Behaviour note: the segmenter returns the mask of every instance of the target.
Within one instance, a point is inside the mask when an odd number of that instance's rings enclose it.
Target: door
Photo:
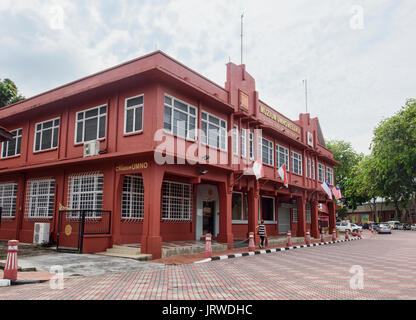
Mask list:
[[[203,206],[202,210],[203,214],[203,235],[209,234],[214,235],[215,235],[215,209],[216,205],[215,201],[203,201]]]
[[[280,234],[284,234],[288,232],[290,229],[290,209],[285,207],[281,207],[281,205],[278,209],[278,220],[279,226],[278,224]]]

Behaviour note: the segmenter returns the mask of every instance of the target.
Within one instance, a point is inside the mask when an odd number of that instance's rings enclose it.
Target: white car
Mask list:
[[[353,228],[354,224],[352,224],[349,222],[348,222],[342,221],[344,222],[340,222],[339,225],[336,226],[336,229],[341,232],[345,232],[347,229],[350,233],[352,231],[354,232],[358,230],[358,228]]]
[[[391,234],[391,228],[389,224],[385,223],[386,224],[379,224],[378,229],[377,227],[377,231],[380,235],[380,233],[386,233]]]
[[[414,231],[416,231],[416,224],[412,224],[411,226],[411,230]]]
[[[351,224],[352,232],[356,232],[357,233],[358,231],[362,231],[363,229],[363,227],[361,226],[359,226],[355,224]]]

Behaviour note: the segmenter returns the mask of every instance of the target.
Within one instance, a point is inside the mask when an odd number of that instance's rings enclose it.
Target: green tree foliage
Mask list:
[[[1,108],[10,104],[12,104],[25,99],[25,97],[20,94],[19,95],[18,89],[14,82],[13,81],[9,79],[4,79],[2,82],[0,78],[0,108]]]

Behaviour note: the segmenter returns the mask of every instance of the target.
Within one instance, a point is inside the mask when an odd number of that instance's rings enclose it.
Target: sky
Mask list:
[[[226,79],[226,64],[230,61],[240,65],[240,16],[244,12],[244,48],[243,61],[247,70],[256,80],[256,86],[260,99],[293,120],[298,119],[299,113],[306,112],[304,78],[308,84],[308,112],[319,119],[326,140],[344,140],[350,142],[356,151],[368,154],[374,129],[380,121],[396,113],[408,98],[416,98],[416,0],[270,0],[171,0],[54,0],[0,0],[0,79],[9,78],[14,81],[23,95],[29,97],[154,51],[161,50],[223,87]]]

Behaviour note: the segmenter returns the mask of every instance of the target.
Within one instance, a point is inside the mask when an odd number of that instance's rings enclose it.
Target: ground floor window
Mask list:
[[[240,221],[244,220],[243,211],[243,194],[241,193],[234,192],[232,196],[232,220],[235,221]]]
[[[0,206],[2,209],[2,217],[6,218],[11,218],[15,217],[16,205],[17,194],[18,184],[14,183],[9,183],[5,184],[0,184]]]
[[[27,186],[27,204],[26,208],[27,212],[27,216],[30,218],[52,218],[54,210],[55,186],[55,179],[43,179],[41,180],[34,180],[28,181]]]
[[[169,220],[192,221],[192,186],[188,184],[164,181],[162,187],[162,220]]]
[[[141,176],[135,175],[128,175],[124,177],[123,191],[122,194],[122,219],[143,219],[144,213],[144,193],[143,180]]]
[[[292,221],[293,223],[297,223],[298,221],[298,213],[297,208],[292,208]]]
[[[100,217],[101,215],[100,211],[102,210],[103,198],[103,182],[104,178],[103,174],[94,173],[90,174],[75,175],[71,176],[69,180],[69,188],[68,186],[69,194],[68,198],[69,200],[69,207],[73,210],[95,210],[98,212],[87,212],[86,217],[91,218]],[[73,216],[78,216],[79,212],[71,214]]]
[[[306,223],[311,223],[311,207],[309,202],[306,203],[305,217]]]
[[[261,216],[263,220],[268,221],[274,221],[274,198],[268,197],[262,197],[261,200],[261,210],[262,214]]]

